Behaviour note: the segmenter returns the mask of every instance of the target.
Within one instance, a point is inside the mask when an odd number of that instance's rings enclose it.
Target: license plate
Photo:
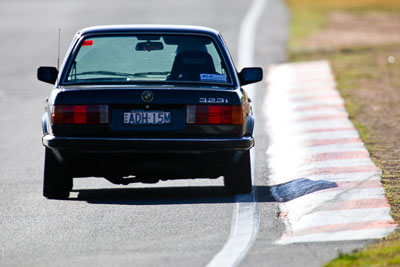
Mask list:
[[[125,112],[123,118],[124,124],[137,125],[156,125],[171,124],[171,112],[157,111],[132,111],[130,112]]]

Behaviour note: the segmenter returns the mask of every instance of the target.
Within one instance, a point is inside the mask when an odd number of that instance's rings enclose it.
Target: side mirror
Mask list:
[[[263,72],[262,68],[258,67],[253,67],[251,68],[245,68],[239,73],[239,77],[241,85],[245,85],[261,81],[263,78]]]
[[[37,70],[37,76],[38,80],[48,83],[53,84],[56,82],[58,74],[58,72],[57,68],[53,67],[39,67]]]

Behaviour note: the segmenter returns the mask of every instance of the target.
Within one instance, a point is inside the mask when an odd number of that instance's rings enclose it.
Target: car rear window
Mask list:
[[[79,49],[72,62],[65,77],[64,84],[88,84],[129,83],[163,83],[167,84],[194,83],[201,83],[221,85],[231,84],[231,78],[221,53],[211,37],[196,35],[166,35],[140,34],[142,35],[104,36],[92,37],[81,40]]]

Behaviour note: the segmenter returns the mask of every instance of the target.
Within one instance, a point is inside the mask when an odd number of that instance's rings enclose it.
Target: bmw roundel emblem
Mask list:
[[[153,99],[154,97],[152,92],[150,91],[144,91],[142,94],[142,100],[146,102],[150,102],[154,100]]]

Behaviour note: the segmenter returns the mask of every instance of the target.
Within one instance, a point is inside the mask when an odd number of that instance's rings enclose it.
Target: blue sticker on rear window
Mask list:
[[[200,74],[201,81],[218,82],[222,82],[226,83],[227,81],[227,77],[225,75],[219,74]]]

